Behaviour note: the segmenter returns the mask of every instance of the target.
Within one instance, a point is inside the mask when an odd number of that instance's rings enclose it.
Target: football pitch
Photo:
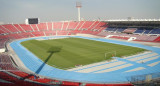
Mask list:
[[[67,69],[73,67],[75,67],[75,65],[85,65],[102,61],[107,60],[111,60],[113,56],[120,57],[122,57],[136,54],[147,50],[139,48],[127,46],[115,44],[103,42],[91,40],[79,38],[74,38],[74,37],[72,38],[55,39],[49,40],[31,40],[22,42],[21,44],[38,57],[47,64],[54,67],[62,69]]]

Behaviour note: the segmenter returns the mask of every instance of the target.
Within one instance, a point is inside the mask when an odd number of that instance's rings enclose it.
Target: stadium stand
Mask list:
[[[123,33],[133,33],[138,29],[136,28],[128,28],[124,30]]]
[[[19,30],[21,32],[25,32],[25,30],[18,24],[13,24],[14,27],[18,29],[16,30]]]
[[[148,28],[144,30],[146,31],[142,34],[149,34],[152,30],[152,28]]]
[[[8,30],[8,29],[3,26],[5,25],[0,25],[1,30],[6,33],[12,33],[12,32]]]
[[[150,42],[159,42],[158,38],[159,36],[157,36],[157,34],[156,35],[146,35],[146,34],[139,34],[138,36],[137,34],[126,34],[126,33],[118,33],[118,32],[114,32],[114,33],[113,32],[107,31],[107,29],[103,31],[98,34],[97,34],[98,36],[106,37],[109,36],[108,38],[124,39],[124,40],[128,40],[130,37],[136,37],[136,40],[135,41],[150,41]],[[157,38],[157,40],[155,40]],[[135,31],[136,32],[136,31]],[[159,34],[158,34],[159,35]],[[110,35],[110,36],[109,35]]]
[[[109,38],[114,38],[127,40],[129,39],[129,37],[121,36],[123,37],[119,36],[112,36]]]
[[[40,30],[38,29],[36,24],[31,24],[30,26],[33,30],[33,32],[36,32]]]
[[[96,21],[81,21],[79,22],[72,21],[68,22],[52,22],[36,24],[31,25],[19,24],[13,24],[1,25],[0,27],[1,33],[5,33],[7,36],[11,36],[11,37],[16,39],[21,38],[23,37],[21,36],[17,36],[17,34],[23,34],[23,36],[28,37],[44,36],[55,35],[64,35],[75,34],[79,33],[90,34],[102,36],[105,37],[103,36],[114,35],[109,38],[114,38],[127,40],[131,37],[136,37],[136,40],[141,41],[149,41],[156,42],[160,40],[156,39],[158,40],[154,40],[158,37],[160,31],[159,31],[160,29],[156,28],[155,29],[149,28],[134,28],[116,27],[108,27],[105,31],[104,25],[107,23]],[[105,27],[107,27],[106,25]],[[8,34],[10,35],[7,35]],[[13,35],[14,34],[16,35]],[[140,35],[142,36],[139,36]]]
[[[160,34],[160,29],[158,28],[156,28],[152,30],[149,34]]]
[[[53,22],[49,22],[47,23],[48,31],[51,31],[53,26],[52,23]]]
[[[8,40],[9,39],[6,39],[2,37],[2,39],[0,39],[0,49],[3,48],[5,48],[5,45]]]
[[[86,84],[86,86],[132,86],[129,84],[106,84],[108,85],[104,84]]]
[[[37,24],[37,27],[39,31],[46,31],[47,29],[46,23],[39,23],[41,24]]]
[[[157,42],[160,42],[160,36],[158,37],[153,41]]]
[[[71,29],[73,30],[76,29],[76,28],[79,23],[80,22],[69,22],[69,24],[67,28],[68,30]]]
[[[118,27],[116,31],[117,32],[122,32],[126,29],[122,27]]]
[[[53,25],[53,29],[57,30],[61,30],[62,26],[62,22],[54,22]],[[45,28],[45,27],[44,26],[44,28]]]
[[[3,80],[3,82],[0,82],[0,83],[2,86],[45,86],[46,85],[40,84],[41,83],[31,82],[31,81],[25,81],[20,79],[20,78],[17,78],[5,72],[0,72],[0,79],[2,79]],[[47,86],[47,85],[46,86]]]
[[[144,28],[139,28],[133,33],[136,34],[143,34],[145,30]]]
[[[63,22],[62,30],[65,31],[67,30],[69,23],[70,22]]]
[[[8,25],[3,26],[10,31],[13,32],[18,32],[20,31],[16,29],[12,24],[8,24]]]
[[[106,37],[110,35],[113,35],[108,38],[112,38],[128,40],[131,37],[136,37],[136,41],[143,41],[160,42],[160,29],[154,28],[136,28],[116,27],[108,27],[105,22],[95,21],[82,21],[78,22],[72,21],[68,21],[70,22],[49,22],[37,24],[28,25],[22,24],[14,24],[0,25],[0,38],[1,36],[0,43],[0,48],[4,48],[7,41],[10,39],[15,40],[13,39],[31,38],[43,36],[48,36],[69,35],[73,35],[79,33],[88,34],[90,34]],[[12,62],[11,58],[8,54],[4,53],[6,54],[0,54],[0,84],[4,86],[42,86],[57,85],[57,84],[61,86],[82,86],[83,83],[79,82],[65,81],[60,81],[55,79],[49,78],[40,77],[33,74],[27,73],[18,69],[18,67]],[[159,59],[159,55],[156,53],[145,53],[140,55],[132,57],[122,59],[120,58],[111,62],[105,62],[97,64],[85,66],[88,68],[83,67],[70,70],[68,71],[73,71],[87,73],[97,73],[110,72],[114,72],[117,70],[121,72],[128,72],[144,70],[149,67],[155,67],[160,64],[160,61],[156,60]],[[129,83],[119,84],[103,84],[85,83],[85,86],[133,86],[133,85]],[[34,58],[28,57],[27,59],[25,57],[27,63],[33,64],[28,60]],[[15,46],[16,45],[12,46],[18,49],[20,49]],[[101,68],[94,68],[96,66],[98,66]],[[95,69],[90,70],[89,71],[90,67]],[[35,70],[37,65],[38,68],[38,62],[36,66],[35,64]],[[142,66],[142,62],[146,64]],[[101,66],[108,66],[105,68]],[[27,80],[22,80],[25,78]],[[18,53],[22,53],[21,51]],[[24,55],[21,57],[24,57],[25,53]]]
[[[31,25],[21,24],[20,23],[20,27],[24,29],[26,32],[31,31],[33,31],[31,27],[29,26]]]
[[[109,32],[115,32],[117,29],[118,28],[108,27],[106,30]],[[119,30],[121,30],[120,28]]]

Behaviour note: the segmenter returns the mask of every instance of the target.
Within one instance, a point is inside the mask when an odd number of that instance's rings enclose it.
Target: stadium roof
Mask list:
[[[103,20],[106,21],[160,21],[160,19],[111,19],[109,20]]]

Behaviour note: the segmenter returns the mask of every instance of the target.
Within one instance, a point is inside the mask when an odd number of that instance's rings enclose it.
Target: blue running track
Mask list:
[[[123,69],[117,70],[113,72],[99,73],[80,73],[72,71],[67,71],[55,68],[50,66],[46,64],[44,64],[44,62],[39,59],[33,54],[21,45],[20,43],[27,40],[36,39],[42,39],[55,38],[53,37],[41,37],[37,38],[34,38],[24,39],[12,42],[10,45],[13,49],[24,64],[27,68],[34,72],[36,72],[43,64],[43,69],[42,67],[38,74],[40,75],[49,77],[55,79],[73,81],[78,82],[82,82],[99,83],[118,83],[129,82],[127,78],[128,77],[132,76],[139,75],[147,74],[160,72],[160,64],[158,64],[152,67],[150,67],[146,65],[140,65],[140,64],[135,62],[131,62],[125,59],[125,60],[122,58],[117,59],[120,61],[124,61],[128,63],[134,64],[134,65]],[[159,54],[160,56],[160,48],[153,47],[149,46],[144,46],[146,45],[132,43],[120,41],[114,40],[105,39],[101,38],[93,38],[77,36],[73,36],[76,37],[86,39],[99,41],[103,42],[107,42],[117,44],[129,46],[142,48],[153,51],[154,52]],[[142,70],[130,72],[123,72],[131,68],[135,68],[138,67],[142,67],[147,68]],[[156,62],[158,59],[160,62],[160,57],[156,60],[152,60]],[[54,36],[57,37],[68,37],[66,36]],[[158,77],[159,76],[154,76],[154,78]]]

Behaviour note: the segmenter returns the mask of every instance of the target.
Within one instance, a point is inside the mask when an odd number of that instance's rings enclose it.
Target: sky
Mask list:
[[[81,14],[81,18],[85,19],[86,20],[95,20],[99,19],[103,20],[112,19],[125,19],[128,17],[132,17],[136,19],[159,19],[160,17],[160,0],[0,0],[0,23],[24,23],[26,18],[39,18],[41,23],[42,22],[59,21],[74,20],[78,20],[77,15],[78,9],[77,11],[76,4],[77,1],[82,3]]]

